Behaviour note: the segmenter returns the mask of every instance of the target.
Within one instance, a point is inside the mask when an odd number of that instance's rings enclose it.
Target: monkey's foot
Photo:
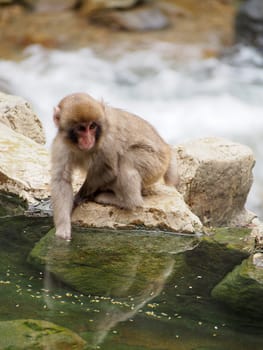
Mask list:
[[[117,198],[115,194],[110,192],[104,192],[97,195],[94,200],[96,202],[101,204],[112,205],[119,207],[123,209],[129,210],[133,209],[137,207],[142,207],[143,205],[143,199],[141,198],[136,198],[138,199],[133,198],[131,201],[127,202],[124,201]]]

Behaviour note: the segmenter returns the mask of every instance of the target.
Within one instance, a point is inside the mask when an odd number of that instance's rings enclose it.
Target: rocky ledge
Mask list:
[[[92,202],[82,204],[75,211],[72,219],[74,223],[89,227],[118,228],[137,228],[158,229],[175,232],[186,233],[204,232],[203,226],[247,226],[253,223],[256,216],[245,209],[245,203],[253,180],[252,171],[255,161],[252,151],[246,146],[215,137],[187,142],[174,148],[174,152],[177,158],[180,181],[177,189],[161,184],[157,184],[150,194],[144,197],[144,206],[131,212],[111,206],[100,205]],[[0,107],[3,111],[0,117],[0,191],[16,194],[31,205],[50,197],[49,182],[50,176],[49,153],[43,144],[44,136],[41,124],[27,102],[18,97],[2,94],[0,96]],[[77,189],[81,183],[81,177],[78,173],[74,180],[74,188]]]

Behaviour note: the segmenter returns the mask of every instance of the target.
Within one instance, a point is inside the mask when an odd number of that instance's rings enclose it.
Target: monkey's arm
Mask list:
[[[53,146],[52,153],[52,166],[51,189],[52,203],[53,205],[54,221],[56,229],[56,236],[67,240],[71,239],[71,214],[73,203],[72,175],[72,168],[68,153],[63,150],[61,144],[57,141],[55,141]]]

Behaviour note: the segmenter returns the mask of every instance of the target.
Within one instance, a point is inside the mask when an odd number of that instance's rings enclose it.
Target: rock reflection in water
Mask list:
[[[196,237],[182,237],[166,234],[135,232],[121,232],[117,233],[96,231],[88,232],[82,230],[74,234],[73,242],[69,243],[56,239],[53,230],[39,243],[31,253],[30,260],[35,265],[45,265],[45,290],[51,290],[57,287],[52,275],[80,292],[93,296],[94,303],[97,307],[97,311],[92,316],[92,321],[90,327],[92,334],[89,338],[89,345],[95,348],[102,343],[109,332],[114,330],[119,323],[131,319],[148,303],[161,293],[166,282],[173,271],[175,262],[174,255],[192,248],[196,245]],[[51,310],[54,306],[53,299],[49,296],[45,296],[46,302]]]
[[[243,350],[251,349],[261,350],[263,346],[262,332],[263,326],[262,317],[245,313],[245,307],[239,315],[211,298],[211,292],[235,266],[250,254],[243,250],[249,230],[240,229],[222,230],[212,237],[200,237],[178,236],[161,232],[112,232],[100,230],[74,230],[72,242],[68,243],[54,239],[54,232],[46,233],[52,224],[50,218],[27,218],[20,216],[0,218],[0,334],[10,325],[15,328],[19,320],[35,320],[51,322],[54,327],[65,327],[76,335],[69,336],[72,341],[78,336],[87,342],[89,349],[99,348],[103,350],[149,350],[153,349],[174,350],[220,349]],[[15,340],[13,336],[0,337],[0,348],[6,349],[2,344],[19,342],[19,336]],[[32,344],[32,339],[27,337],[26,344],[20,349],[28,349]],[[66,346],[50,346],[50,350],[65,350]],[[45,346],[49,345],[48,334],[43,340]],[[258,297],[259,310],[262,298]]]

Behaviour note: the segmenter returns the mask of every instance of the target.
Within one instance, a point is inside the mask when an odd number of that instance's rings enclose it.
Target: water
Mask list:
[[[197,238],[147,232],[115,232],[99,230],[74,229],[74,237],[70,244],[64,241],[54,240],[51,233],[43,239],[37,249],[28,261],[29,253],[52,225],[50,218],[27,218],[21,216],[14,218],[0,218],[0,321],[7,321],[19,319],[34,319],[45,320],[68,328],[75,332],[88,342],[87,350],[99,349],[106,350],[151,350],[155,349],[170,350],[216,350],[229,349],[233,350],[262,349],[263,344],[262,333],[263,321],[244,314],[239,315],[217,303],[210,296],[211,289],[230,271],[245,258],[246,254],[219,244],[204,242],[198,245]],[[75,287],[73,288],[55,280],[48,271],[52,271],[62,279]],[[56,349],[45,343],[49,350],[63,350],[69,348],[61,346]],[[40,262],[43,257],[43,271],[36,270],[34,266],[41,268]],[[28,348],[31,340],[27,339]],[[0,348],[3,341],[0,337]]]
[[[158,44],[149,49],[124,53],[117,52],[96,53],[89,48],[71,52],[44,49],[38,46],[32,46],[25,51],[25,58],[22,62],[0,61],[0,78],[4,80],[12,93],[22,96],[29,100],[43,123],[47,136],[47,142],[49,146],[55,132],[52,120],[52,109],[63,96],[71,92],[84,91],[115,106],[123,108],[142,116],[153,124],[168,143],[176,144],[195,138],[210,136],[222,137],[246,144],[252,148],[258,161],[255,170],[255,183],[248,202],[248,207],[263,217],[263,98],[263,57],[251,49],[243,48],[227,58],[221,59],[214,58],[203,60],[198,57],[195,47]],[[178,60],[178,50],[188,57],[184,60]]]

